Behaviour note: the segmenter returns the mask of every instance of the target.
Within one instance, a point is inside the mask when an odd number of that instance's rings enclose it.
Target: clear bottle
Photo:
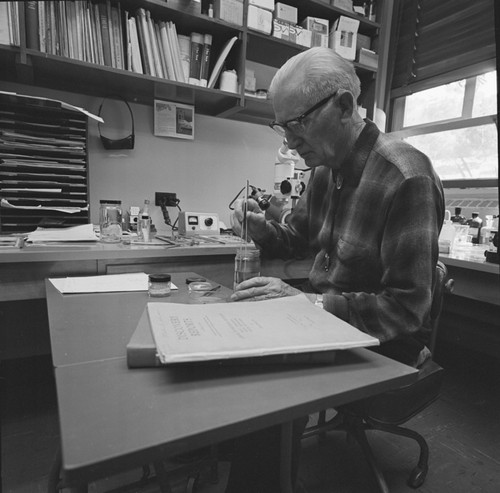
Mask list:
[[[235,258],[234,283],[233,289],[238,284],[250,278],[260,276],[260,251],[257,249],[251,249],[243,248],[237,252]]]
[[[100,231],[100,241],[107,243],[119,243],[122,239],[122,217],[121,200],[100,200],[100,207],[99,219]]]
[[[171,274],[166,274],[161,273],[157,274],[150,274],[148,277],[148,295],[151,297],[162,297],[169,296],[171,292]]]
[[[451,217],[451,221],[454,223],[462,224],[463,225],[467,223],[467,221],[466,217],[461,214],[462,209],[460,208],[462,207],[456,207],[455,210],[455,215]]]
[[[150,202],[147,198],[146,200],[145,198],[143,207],[141,208],[137,217],[137,235],[139,241],[149,241],[149,237],[151,224],[151,217],[149,208]]]
[[[472,244],[479,244],[480,240],[480,235],[482,224],[482,220],[477,212],[473,212],[471,218],[467,222],[469,226],[469,234],[472,238],[471,240]]]

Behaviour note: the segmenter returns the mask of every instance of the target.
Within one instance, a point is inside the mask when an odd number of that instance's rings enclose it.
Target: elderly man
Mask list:
[[[419,366],[430,354],[425,345],[435,269],[438,256],[438,238],[444,216],[444,203],[441,183],[427,157],[406,143],[381,133],[374,123],[359,116],[356,108],[361,85],[352,65],[328,48],[312,48],[288,60],[275,76],[270,88],[276,120],[269,125],[296,150],[312,170],[307,189],[285,224],[267,220],[253,201],[249,200],[247,215],[248,233],[265,255],[283,258],[311,255],[314,260],[309,276],[310,300],[361,330],[379,339],[381,344],[377,351],[410,365]],[[276,278],[258,277],[243,282],[236,287],[232,300],[255,299],[296,295],[299,291]],[[243,218],[242,204],[237,204],[233,219],[236,232],[241,231]]]
[[[372,122],[363,120],[356,110],[360,88],[359,81],[351,64],[327,48],[312,48],[292,58],[277,72],[270,87],[276,118],[270,125],[298,152],[312,170],[307,189],[285,225],[266,220],[251,200],[247,217],[249,234],[266,255],[290,258],[311,254],[315,259],[308,279],[315,295],[310,295],[312,301],[322,302],[323,308],[381,341],[380,351],[407,364],[419,365],[428,353],[424,347],[436,263],[438,258],[438,238],[444,214],[444,206],[442,186],[427,157],[409,145],[380,132]],[[278,279],[259,277],[240,283],[233,296],[234,300],[295,295],[299,292]],[[236,230],[244,217],[240,204],[235,211]]]

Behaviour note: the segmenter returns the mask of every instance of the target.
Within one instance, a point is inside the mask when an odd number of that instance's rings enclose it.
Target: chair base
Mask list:
[[[419,444],[420,452],[417,466],[411,472],[407,481],[408,486],[415,488],[420,487],[424,482],[426,478],[428,470],[429,448],[423,436],[413,430],[398,425],[379,422],[373,419],[365,418],[342,411],[339,412],[329,420],[326,420],[326,411],[319,412],[318,424],[307,428],[303,434],[303,438],[307,438],[318,435],[320,442],[326,438],[326,433],[333,431],[343,431],[349,436],[353,437],[360,446],[372,472],[374,478],[381,493],[389,493],[388,486],[381,470],[377,463],[372,450],[368,441],[367,430],[375,430],[382,431],[414,439]]]

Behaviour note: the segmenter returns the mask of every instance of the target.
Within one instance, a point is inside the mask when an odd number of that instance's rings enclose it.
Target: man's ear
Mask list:
[[[355,106],[354,103],[354,99],[351,93],[345,90],[339,97],[338,103],[341,111],[341,120],[350,120],[354,111]]]

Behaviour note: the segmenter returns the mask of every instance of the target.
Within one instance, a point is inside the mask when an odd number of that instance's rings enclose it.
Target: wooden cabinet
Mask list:
[[[256,123],[266,123],[273,118],[272,107],[268,101],[245,95],[243,83],[239,93],[234,93],[177,82],[46,53],[27,48],[24,17],[28,2],[19,2],[20,16],[20,46],[0,45],[0,64],[4,69],[0,76],[2,80],[81,93],[99,97],[114,94],[120,95],[130,101],[151,105],[156,98],[194,105],[197,113],[206,115],[250,121]],[[187,35],[194,31],[212,34],[213,40],[210,71],[225,42],[234,36],[238,39],[231,51],[226,66],[237,71],[240,84],[245,78],[245,69],[250,61],[276,69],[292,56],[305,48],[299,45],[254,31],[246,27],[248,0],[244,0],[243,26],[239,26],[202,14],[190,12],[188,0],[123,0],[119,2],[112,0],[111,5],[120,5],[121,11],[135,12],[139,7],[149,11],[153,20],[174,22],[178,33]],[[359,33],[370,36],[377,46],[379,61],[377,70],[355,63],[362,85],[362,104],[367,108],[368,116],[372,118],[374,105],[382,108],[384,90],[388,41],[393,0],[377,1],[377,14],[376,21],[334,7],[324,0],[290,0],[283,2],[297,7],[299,21],[307,16],[328,19],[331,27],[340,14],[360,20]]]

